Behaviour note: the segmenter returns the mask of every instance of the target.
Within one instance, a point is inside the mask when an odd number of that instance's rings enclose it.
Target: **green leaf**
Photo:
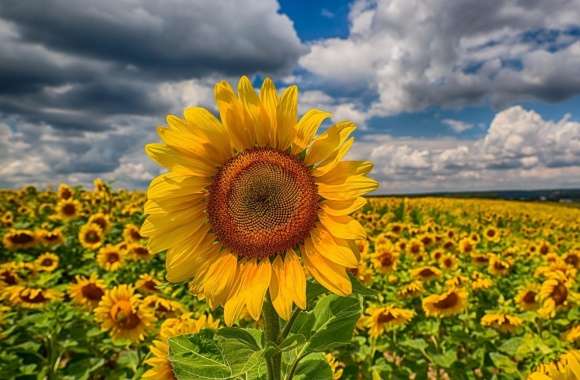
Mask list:
[[[518,348],[522,345],[523,340],[524,339],[520,337],[517,337],[504,341],[499,348],[500,351],[512,356],[516,354],[518,352]]]
[[[290,350],[302,345],[306,342],[306,338],[304,335],[300,334],[292,334],[288,336],[278,345],[278,347],[281,352]]]
[[[457,359],[456,351],[450,350],[441,354],[433,355],[432,358],[433,362],[439,366],[445,368],[449,368],[454,364]]]
[[[420,351],[425,350],[428,346],[427,342],[425,340],[421,339],[411,339],[401,342],[401,345],[416,349]]]
[[[247,340],[239,339],[239,335],[247,338],[247,335],[226,331],[225,335],[236,335],[236,338],[230,338],[206,329],[197,334],[174,337],[169,340],[170,350],[170,360],[176,376],[178,380],[213,379],[231,379],[241,377],[245,379],[261,379],[265,373],[265,363],[263,357],[263,352],[250,348]]]
[[[320,296],[326,292],[326,290],[323,286],[316,282],[312,280],[308,280],[307,283],[306,296],[307,294],[307,310],[311,310]]]
[[[496,367],[502,370],[508,374],[517,373],[518,369],[516,363],[509,358],[509,357],[499,353],[490,353],[490,357]]]
[[[307,352],[320,352],[330,350],[338,346],[346,344],[351,341],[353,330],[361,314],[361,303],[359,299],[355,297],[341,297],[334,295],[326,295],[319,300],[312,312],[315,319],[312,329],[312,334],[309,339]]]
[[[316,320],[314,314],[310,312],[301,312],[297,317],[291,329],[291,333],[302,335],[308,338],[312,335],[313,331],[312,332]]]
[[[298,380],[330,380],[334,377],[331,369],[323,354],[317,353],[315,354],[311,354],[304,358],[298,365],[296,369],[293,379]]]
[[[253,335],[245,329],[239,328],[233,328],[225,327],[227,328],[222,328],[217,331],[216,335],[220,336],[227,339],[233,339],[237,340],[246,345],[255,351],[258,351],[260,348]]]
[[[372,297],[376,296],[380,293],[374,289],[368,288],[360,282],[358,278],[349,273],[349,275],[352,285],[352,290],[353,294],[358,294],[364,296],[368,296]]]

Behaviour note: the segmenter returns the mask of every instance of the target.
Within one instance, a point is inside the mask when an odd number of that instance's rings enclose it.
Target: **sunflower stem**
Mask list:
[[[290,318],[284,326],[279,338],[279,342],[277,343],[281,343],[288,335],[295,321],[301,310],[299,308],[295,308]]]
[[[264,334],[266,342],[266,347],[270,345],[276,347],[280,336],[280,322],[277,314],[272,305],[269,294],[268,294],[264,303],[263,311],[264,327]],[[268,380],[281,380],[281,352],[274,352],[271,356],[266,358],[268,373]]]

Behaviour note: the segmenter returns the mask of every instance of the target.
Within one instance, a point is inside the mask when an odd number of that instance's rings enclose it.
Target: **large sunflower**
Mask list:
[[[306,272],[332,292],[342,295],[350,295],[352,288],[346,269],[356,267],[359,259],[353,241],[366,237],[363,227],[348,215],[366,204],[363,195],[377,188],[377,182],[365,176],[373,167],[369,161],[343,161],[354,140],[350,136],[357,127],[351,122],[338,122],[320,135],[315,135],[319,127],[330,114],[314,109],[297,118],[297,86],[290,86],[279,96],[271,79],[265,79],[258,95],[247,77],[241,77],[237,95],[229,83],[221,82],[216,85],[215,93],[220,120],[203,108],[186,108],[184,119],[174,116],[167,117],[168,127],[157,129],[163,143],[146,145],[146,151],[151,158],[170,170],[153,180],[149,187],[145,211],[148,216],[139,233],[149,238],[149,247],[153,254],[167,249],[166,267],[168,280],[176,282],[192,279],[194,286],[213,305],[224,305],[224,319],[229,326],[246,311],[255,319],[259,319],[265,295],[268,290],[274,307],[282,318],[289,319],[293,303],[303,309],[306,304]]]

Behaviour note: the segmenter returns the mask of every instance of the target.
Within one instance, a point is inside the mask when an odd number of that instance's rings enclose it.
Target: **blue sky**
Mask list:
[[[556,0],[531,4],[515,0],[481,2],[477,0],[332,0],[310,1],[273,0],[225,2],[202,0],[132,1],[48,0],[44,10],[19,0],[7,0],[0,3],[0,171],[0,186],[16,187],[29,183],[90,183],[94,177],[102,177],[120,186],[143,188],[160,170],[143,155],[143,145],[156,139],[155,130],[167,113],[180,113],[185,106],[198,105],[215,110],[211,88],[221,78],[235,83],[241,74],[251,76],[257,88],[266,75],[273,77],[280,88],[296,83],[300,88],[300,112],[315,106],[333,112],[333,121],[349,119],[359,124],[351,159],[371,159],[375,164],[374,176],[381,181],[381,193],[400,193],[436,191],[580,187],[580,4],[580,0]]]

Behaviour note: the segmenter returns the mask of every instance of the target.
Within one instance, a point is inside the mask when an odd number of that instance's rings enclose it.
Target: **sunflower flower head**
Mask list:
[[[106,291],[94,312],[96,320],[100,323],[102,329],[110,332],[113,340],[128,340],[134,342],[142,341],[153,325],[155,317],[152,311],[148,307],[143,307],[140,299],[134,292],[133,288],[127,285],[120,285],[112,289]]]
[[[149,186],[145,208],[146,219],[140,231],[141,235],[149,238],[148,248],[154,253],[167,249],[167,278],[174,282],[190,280],[212,306],[223,305],[225,322],[230,325],[246,311],[254,320],[259,318],[265,296],[268,291],[274,308],[282,318],[289,319],[293,304],[301,308],[306,306],[306,272],[330,291],[340,295],[349,295],[353,289],[346,268],[356,268],[360,257],[353,242],[366,237],[363,227],[349,215],[366,204],[363,195],[378,188],[377,182],[367,177],[373,165],[369,162],[343,160],[355,140],[351,136],[357,126],[347,121],[336,123],[317,136],[320,125],[331,114],[314,108],[298,118],[298,88],[292,85],[279,94],[271,80],[265,79],[258,94],[247,77],[241,77],[236,93],[228,82],[220,82],[214,87],[219,119],[205,109],[197,107],[186,108],[183,118],[169,115],[166,126],[157,129],[163,143],[146,145],[146,154],[169,171],[153,180]]]
[[[101,300],[107,289],[106,285],[103,280],[97,278],[97,276],[94,272],[89,278],[78,276],[75,277],[75,282],[70,285],[69,290],[69,294],[74,302],[91,310],[95,308]]]

